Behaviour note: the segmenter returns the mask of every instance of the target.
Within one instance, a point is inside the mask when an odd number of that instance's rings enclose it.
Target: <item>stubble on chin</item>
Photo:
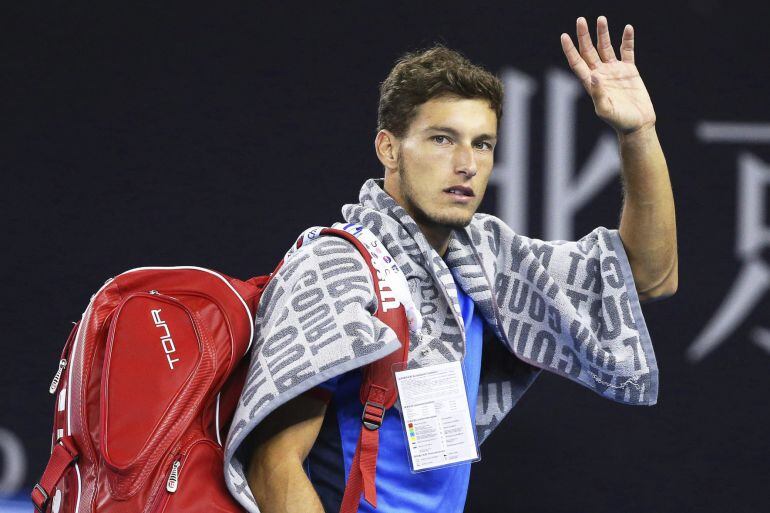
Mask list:
[[[427,224],[431,224],[437,226],[454,229],[463,229],[471,223],[472,216],[458,215],[453,216],[444,212],[440,212],[430,213],[419,209],[419,216],[422,217],[421,221]]]
[[[406,204],[406,209],[417,223],[424,226],[432,226],[438,228],[463,229],[470,224],[473,214],[467,215],[460,214],[452,215],[447,212],[439,212],[440,207],[436,207],[435,211],[429,211],[421,207],[415,200],[416,196],[415,191],[412,187],[408,174],[403,165],[403,161],[399,158],[398,164],[402,195],[403,199]]]

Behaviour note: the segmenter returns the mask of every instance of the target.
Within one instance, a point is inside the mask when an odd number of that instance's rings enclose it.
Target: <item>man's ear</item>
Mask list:
[[[400,151],[398,138],[396,138],[394,134],[388,130],[383,129],[378,132],[375,138],[374,144],[376,153],[378,158],[387,171],[395,171],[398,167],[398,152]]]

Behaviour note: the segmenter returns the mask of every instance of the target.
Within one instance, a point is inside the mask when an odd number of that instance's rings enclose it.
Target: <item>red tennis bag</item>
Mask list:
[[[39,511],[58,513],[187,511],[192,512],[238,512],[243,511],[225,487],[223,476],[223,454],[221,446],[244,379],[235,372],[253,337],[253,314],[268,278],[264,276],[243,282],[201,267],[136,268],[111,279],[96,293],[67,341],[50,391],[56,395],[52,455],[42,478],[32,491],[32,500]]]
[[[254,336],[254,314],[270,277],[282,266],[282,261],[271,275],[241,281],[208,269],[193,267],[137,268],[109,280],[94,294],[79,323],[75,325],[65,345],[57,372],[49,391],[56,396],[51,456],[41,479],[30,494],[36,510],[46,513],[243,513],[244,509],[233,499],[224,482],[222,442],[227,433],[245,378],[249,359],[244,358]],[[378,443],[377,430],[385,412],[397,399],[389,369],[393,362],[405,361],[408,350],[408,329],[404,307],[386,311],[380,307],[375,315],[391,326],[402,341],[402,350],[368,366],[360,394],[365,407],[362,434],[346,493],[345,511],[356,511],[361,493],[374,503],[374,479]],[[346,238],[362,253],[377,283],[377,275],[367,249],[352,235],[344,231],[326,228],[320,234]],[[374,289],[381,306],[380,289]]]

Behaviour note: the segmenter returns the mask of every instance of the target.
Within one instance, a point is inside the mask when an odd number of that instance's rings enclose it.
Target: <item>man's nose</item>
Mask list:
[[[474,151],[472,147],[464,145],[457,145],[455,152],[455,157],[454,168],[456,172],[466,174],[470,179],[477,174],[477,164]]]

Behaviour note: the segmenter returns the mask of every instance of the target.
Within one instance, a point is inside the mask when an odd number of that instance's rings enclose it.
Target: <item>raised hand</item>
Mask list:
[[[579,50],[575,47],[568,33],[561,34],[561,44],[569,65],[592,98],[597,115],[621,134],[628,134],[638,130],[654,126],[656,118],[650,97],[634,63],[634,28],[630,25],[625,26],[620,47],[621,60],[618,61],[610,40],[607,18],[601,15],[597,20],[597,48],[594,47],[585,18],[581,17],[577,19],[576,28]]]

